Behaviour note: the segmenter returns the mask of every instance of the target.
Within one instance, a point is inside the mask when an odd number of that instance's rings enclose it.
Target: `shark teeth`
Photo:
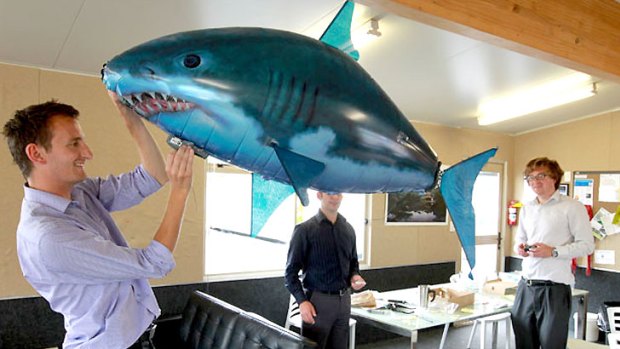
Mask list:
[[[180,98],[168,95],[158,92],[144,92],[137,94],[133,94],[121,96],[122,103],[131,108],[143,117],[148,117],[163,112],[180,112],[189,110],[195,107],[195,105]]]

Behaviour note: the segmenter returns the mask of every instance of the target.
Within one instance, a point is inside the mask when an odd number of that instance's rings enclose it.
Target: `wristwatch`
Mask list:
[[[552,253],[552,257],[554,258],[558,257],[558,252],[556,248],[553,248]]]

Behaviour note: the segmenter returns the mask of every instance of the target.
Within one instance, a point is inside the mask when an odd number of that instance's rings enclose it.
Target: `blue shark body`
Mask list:
[[[111,60],[106,66],[106,86],[127,99],[140,114],[170,134],[191,142],[216,157],[269,179],[293,184],[276,152],[282,150],[292,154],[291,162],[312,167],[323,167],[307,186],[321,191],[361,193],[394,192],[433,187],[439,168],[437,156],[371,77],[349,56],[319,41],[289,32],[256,28],[225,28],[203,30],[176,34],[141,45]],[[194,68],[185,67],[183,63],[188,54],[200,56],[200,65]]]
[[[292,185],[302,202],[308,204],[306,188],[327,192],[365,193],[402,192],[433,188],[437,182],[440,164],[435,153],[370,75],[349,55],[321,41],[290,32],[260,28],[223,28],[192,31],[170,35],[141,44],[115,57],[107,63],[102,72],[106,88],[115,92],[139,114],[169,134],[190,142],[217,158],[259,175],[264,179]],[[473,180],[490,155],[485,157],[473,176]],[[473,209],[466,213],[473,221]],[[454,220],[450,204],[446,202]]]

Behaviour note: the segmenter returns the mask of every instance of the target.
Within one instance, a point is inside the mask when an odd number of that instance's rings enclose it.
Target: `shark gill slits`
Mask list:
[[[195,54],[189,54],[184,57],[183,61],[183,65],[188,68],[192,69],[197,67],[200,65],[201,61],[201,57]]]
[[[293,121],[287,120],[285,118],[289,113],[290,115],[289,108],[290,106],[294,106],[296,104],[294,98],[293,99],[294,94],[293,93],[295,89],[295,83],[296,79],[293,75],[290,80],[288,88],[285,87],[281,92],[282,92],[280,99],[281,99],[280,103],[282,106],[280,109],[279,114],[276,119],[279,122],[283,122],[288,125]]]
[[[264,107],[261,114],[265,117],[271,119],[278,116],[279,114],[278,102],[280,98],[281,91],[283,83],[283,77],[281,73],[277,71],[270,70],[269,82],[267,95]]]
[[[307,82],[304,81],[301,90],[300,96],[300,100],[297,106],[295,113],[294,119],[299,121],[302,117],[302,109],[304,105],[306,95],[307,87]]]
[[[316,111],[317,100],[319,95],[319,86],[315,87],[313,92],[307,119],[306,122],[306,126],[308,126],[312,124]]]

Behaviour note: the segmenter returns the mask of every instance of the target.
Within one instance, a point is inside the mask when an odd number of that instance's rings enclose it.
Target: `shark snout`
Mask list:
[[[116,86],[118,82],[118,77],[116,78],[113,77],[118,75],[116,74],[115,74],[109,69],[107,61],[103,66],[101,70],[101,79],[107,89],[116,92]]]
[[[105,82],[105,72],[107,63],[104,63],[101,70],[101,80]]]

